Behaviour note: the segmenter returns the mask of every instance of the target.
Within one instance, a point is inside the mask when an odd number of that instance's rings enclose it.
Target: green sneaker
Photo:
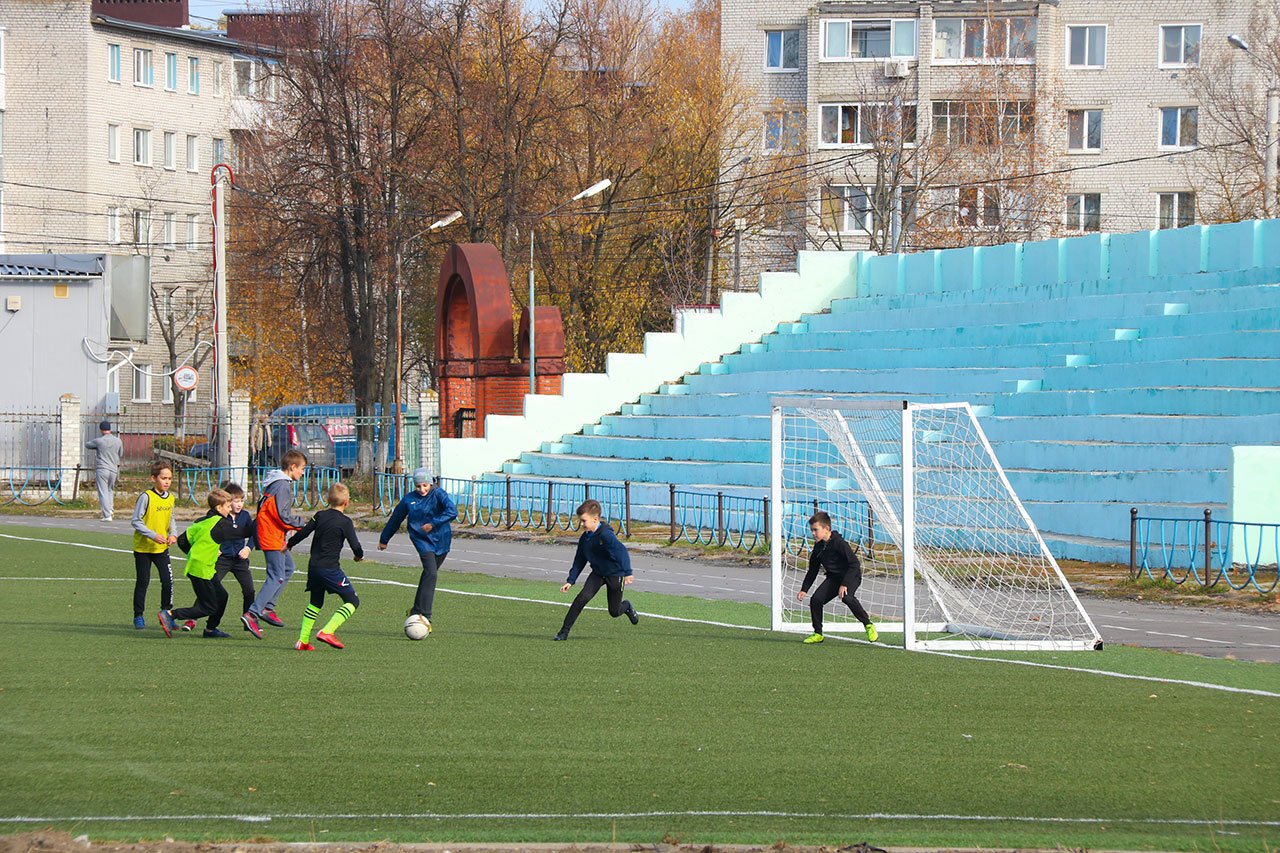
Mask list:
[[[878,631],[873,623],[868,623],[865,627],[867,640],[871,642],[877,642],[878,638]]]
[[[816,632],[803,640],[803,644],[815,644],[823,642],[823,635],[817,633]]]

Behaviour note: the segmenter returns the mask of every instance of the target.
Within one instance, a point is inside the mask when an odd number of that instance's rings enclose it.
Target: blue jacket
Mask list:
[[[602,521],[595,532],[584,531],[580,536],[574,560],[568,576],[568,583],[575,583],[583,568],[589,563],[594,573],[605,577],[632,576],[632,570],[628,552],[607,522]]]
[[[231,520],[240,538],[221,542],[220,553],[224,555],[236,557],[241,549],[246,546],[255,547],[255,525],[251,514],[246,510],[242,509],[238,514],[228,516]]]
[[[387,544],[407,517],[410,540],[420,554],[432,553],[437,555],[449,553],[452,536],[450,522],[457,517],[457,508],[443,487],[435,486],[424,496],[418,494],[416,490],[407,493],[396,506],[380,536],[380,543]],[[429,532],[423,532],[422,527],[427,524],[433,525]]]

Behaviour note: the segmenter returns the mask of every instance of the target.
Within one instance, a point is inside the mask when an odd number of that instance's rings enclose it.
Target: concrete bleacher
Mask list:
[[[1189,518],[1207,507],[1220,514],[1226,509],[1231,446],[1280,443],[1280,219],[1163,231],[863,258],[858,262],[856,295],[832,300],[825,310],[779,325],[771,332],[598,420],[504,466],[505,472],[543,477],[631,482],[635,515],[665,519],[668,484],[760,495],[769,484],[769,398],[796,392],[924,401],[967,401],[974,405],[1011,482],[1058,557],[1117,561],[1127,555],[1128,508]]]

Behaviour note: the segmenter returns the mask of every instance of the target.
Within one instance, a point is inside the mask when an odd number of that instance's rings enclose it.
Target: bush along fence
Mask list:
[[[1130,540],[1129,577],[1136,580],[1140,577],[1182,585],[1188,582],[1205,589],[1212,589],[1221,583],[1236,591],[1250,588],[1265,595],[1275,592],[1280,581],[1277,571],[1277,556],[1280,552],[1280,523],[1235,522],[1214,519],[1210,509],[1204,509],[1202,518],[1141,517],[1135,507],[1130,509]]]

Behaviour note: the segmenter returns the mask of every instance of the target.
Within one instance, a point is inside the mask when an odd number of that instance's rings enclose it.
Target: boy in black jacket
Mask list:
[[[241,590],[243,606],[242,622],[246,631],[261,639],[262,635],[256,620],[250,611],[256,594],[249,563],[251,549],[256,541],[256,529],[252,516],[244,507],[245,493],[242,487],[236,483],[228,481],[221,484],[220,488],[232,497],[231,511],[228,517],[237,532],[237,538],[222,543],[216,565],[215,582],[220,583],[229,572],[236,580]],[[208,627],[218,627],[211,621]]]
[[[356,562],[362,561],[364,553],[351,519],[342,512],[349,504],[349,489],[341,483],[334,483],[327,493],[328,509],[319,512],[289,539],[288,546],[290,550],[314,532],[315,536],[311,548],[306,589],[310,592],[310,603],[302,615],[300,637],[294,648],[303,651],[315,650],[310,643],[310,633],[323,605],[326,592],[342,597],[343,603],[315,638],[338,650],[345,646],[335,635],[336,630],[354,613],[359,604],[359,599],[340,565],[339,558],[344,542],[350,545]]]
[[[797,597],[800,602],[804,600],[820,568],[826,576],[810,600],[811,617],[814,633],[802,641],[808,645],[823,642],[822,626],[824,606],[838,596],[865,628],[868,640],[876,642],[878,633],[869,616],[854,594],[861,583],[861,568],[859,559],[841,535],[832,529],[830,515],[824,511],[818,511],[808,521],[815,543],[811,552],[809,568]]]
[[[569,632],[581,612],[602,586],[607,588],[608,612],[613,619],[625,614],[634,626],[640,620],[632,603],[622,598],[623,587],[632,583],[633,577],[628,553],[608,523],[601,521],[602,509],[598,501],[588,499],[575,510],[581,521],[583,529],[568,579],[560,591],[568,592],[588,562],[592,567],[582,589],[572,603],[560,630],[553,639],[559,641],[567,640]]]

